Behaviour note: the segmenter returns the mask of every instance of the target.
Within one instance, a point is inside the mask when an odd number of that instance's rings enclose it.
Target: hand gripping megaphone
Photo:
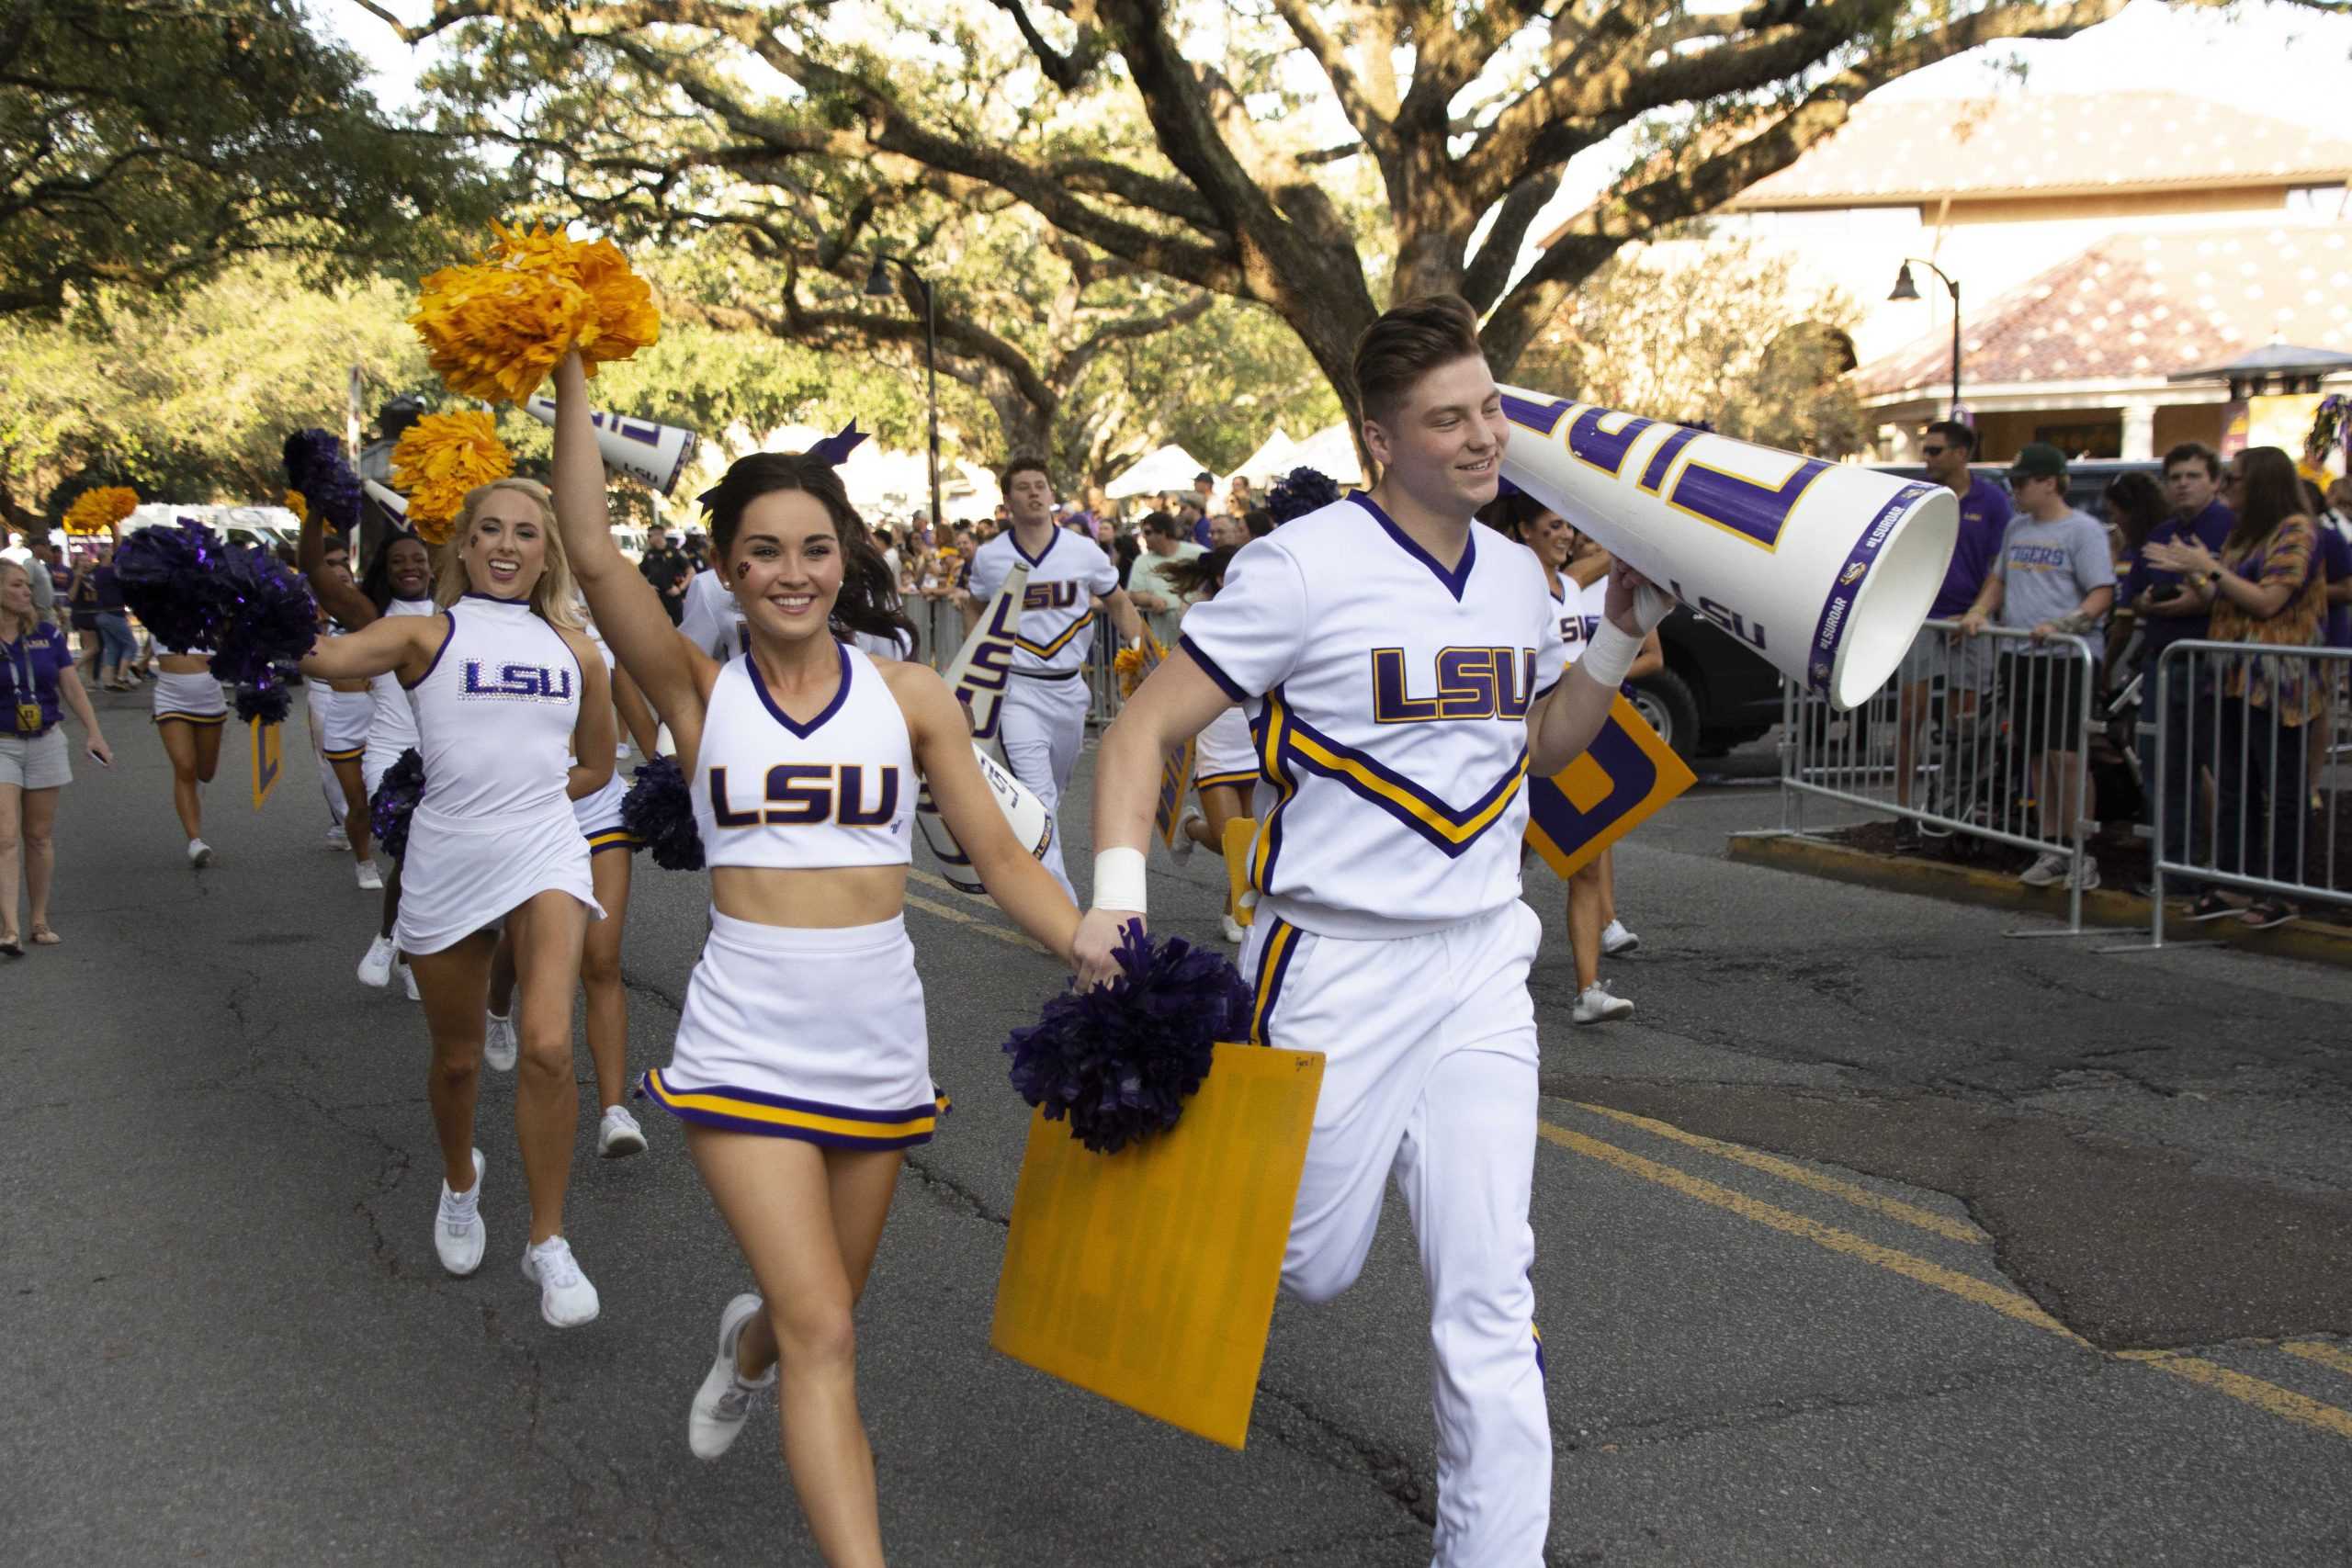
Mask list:
[[[1503,476],[1684,603],[1754,649],[1792,680],[1824,693],[1840,712],[1864,703],[1896,671],[1943,581],[1958,534],[1958,501],[1947,487],[1790,453],[1622,412],[1505,387],[1502,408],[1512,427],[1501,467]]]
[[[700,436],[688,430],[593,410],[590,415],[600,453],[606,467],[639,479],[665,496],[671,493],[699,447]],[[523,406],[527,413],[552,428],[556,419],[556,403],[544,395],[531,397]]]

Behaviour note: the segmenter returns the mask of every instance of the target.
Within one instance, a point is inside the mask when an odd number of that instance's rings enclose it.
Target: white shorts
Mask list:
[[[227,706],[220,682],[209,673],[155,673],[152,714],[155,723],[176,721],[203,726],[218,726],[226,723]]]
[[[733,1132],[800,1139],[832,1148],[900,1149],[930,1141],[946,1103],[930,1078],[922,989],[902,919],[842,929],[783,928],[742,920],[712,910],[710,934],[690,980],[669,1066],[646,1073],[640,1091],[683,1120]]]
[[[374,706],[368,693],[338,693],[316,679],[309,682],[311,710],[318,723],[322,752],[329,761],[358,761],[364,757]]]
[[[1258,775],[1260,765],[1246,716],[1238,705],[1223,710],[1196,738],[1193,775],[1197,787],[1226,786],[1249,794]]]
[[[634,851],[642,843],[623,826],[619,808],[628,790],[617,772],[597,794],[571,802],[576,824],[590,846],[591,854],[607,850]]]
[[[40,735],[29,736],[13,733],[0,733],[0,785],[14,785],[28,791],[63,786],[73,780],[69,751],[62,725],[52,725]]]
[[[1011,677],[1000,711],[999,729],[1006,761],[1016,778],[1038,796],[1057,825],[1041,862],[1064,890],[1076,897],[1065,867],[1057,815],[1061,793],[1071,776],[1083,748],[1087,717],[1092,696],[1081,673],[1064,678]]]
[[[401,896],[394,936],[400,951],[413,955],[435,953],[493,924],[542,891],[571,894],[597,919],[605,914],[594,897],[588,847],[568,808],[482,817],[456,818],[435,812],[427,800],[413,810],[401,866]]]

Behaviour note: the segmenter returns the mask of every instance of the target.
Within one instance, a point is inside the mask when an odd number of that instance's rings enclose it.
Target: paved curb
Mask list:
[[[1867,886],[2064,919],[2064,889],[2034,889],[2019,884],[2013,876],[1984,869],[1878,854],[1827,841],[1773,833],[1729,834],[1728,859]],[[2269,955],[2292,957],[2352,968],[2352,929],[2305,919],[2269,931],[2251,931],[2226,921],[2192,925],[2183,915],[2166,920],[2165,943],[2225,942]],[[2153,913],[2148,898],[2103,887],[2086,892],[2083,898],[2084,924],[2146,932]]]

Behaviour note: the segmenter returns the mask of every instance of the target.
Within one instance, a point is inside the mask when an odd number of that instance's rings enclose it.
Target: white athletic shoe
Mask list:
[[[505,1072],[514,1070],[518,1058],[518,1045],[512,1015],[503,1017],[491,1011],[487,1016],[483,1058],[486,1065],[495,1070]]]
[[[521,1265],[524,1277],[541,1287],[541,1316],[551,1327],[561,1328],[579,1326],[595,1320],[601,1308],[596,1290],[581,1270],[564,1236],[557,1235],[526,1249]]]
[[[2018,875],[2018,882],[2030,886],[2043,887],[2058,884],[2066,876],[2070,869],[2069,857],[2054,852],[2045,852]]]
[[[648,1145],[640,1125],[626,1108],[616,1104],[605,1110],[600,1122],[597,1145],[600,1157],[610,1159],[624,1157],[644,1152]]]
[[[395,959],[395,948],[390,937],[379,934],[375,938],[357,967],[357,976],[362,984],[379,988],[387,987],[390,979]]]
[[[1246,935],[1245,930],[1231,915],[1222,915],[1221,919],[1222,933],[1225,941],[1229,944],[1238,945],[1244,942]]]
[[[324,840],[325,846],[328,850],[347,852],[350,846],[344,829],[339,824],[331,823],[326,830]]]
[[[737,1374],[737,1346],[744,1327],[764,1309],[762,1298],[751,1292],[735,1296],[722,1312],[715,1359],[697,1391],[689,1412],[688,1435],[690,1450],[698,1458],[708,1461],[721,1458],[741,1433],[754,1395],[776,1383],[777,1368],[772,1365],[758,1382],[745,1382]]]
[[[404,963],[396,963],[394,967],[402,984],[407,998],[413,1002],[421,1002],[421,995],[412,967]]]
[[[1184,810],[1171,846],[1174,858],[1181,863],[1188,860],[1198,846],[1189,830],[1189,825],[1195,821],[1205,821],[1204,817],[1198,806],[1188,806]]]
[[[1637,951],[1641,939],[1626,928],[1620,920],[1611,919],[1603,931],[1601,937],[1602,953],[1607,956],[1619,956]]]
[[[446,1271],[454,1276],[466,1277],[476,1271],[481,1262],[486,1244],[486,1227],[478,1211],[485,1167],[484,1156],[478,1148],[471,1151],[476,1180],[465,1193],[453,1193],[444,1180],[434,1233],[435,1250]]]
[[[213,863],[214,852],[199,838],[189,840],[187,850],[187,859],[192,868],[200,869],[208,867]]]
[[[1632,1000],[1613,996],[1604,985],[1598,982],[1581,992],[1575,1005],[1571,1020],[1577,1025],[1589,1025],[1625,1018],[1632,1015],[1635,1008]]]
[[[356,862],[356,885],[361,890],[380,891],[384,886],[381,875],[372,860]]]

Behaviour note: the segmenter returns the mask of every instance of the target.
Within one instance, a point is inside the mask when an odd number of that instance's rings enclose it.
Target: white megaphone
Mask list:
[[[1957,538],[1959,503],[1948,487],[1798,455],[1610,409],[1505,387],[1503,411],[1513,427],[1501,466],[1503,477],[1804,685],[1823,692],[1841,712],[1865,702],[1898,668],[1942,582]]]
[[[670,494],[699,447],[700,436],[688,430],[593,410],[590,415],[600,453],[606,467],[637,478],[665,496]],[[530,398],[524,405],[525,411],[551,428],[556,421],[556,406],[552,400],[542,395]]]

